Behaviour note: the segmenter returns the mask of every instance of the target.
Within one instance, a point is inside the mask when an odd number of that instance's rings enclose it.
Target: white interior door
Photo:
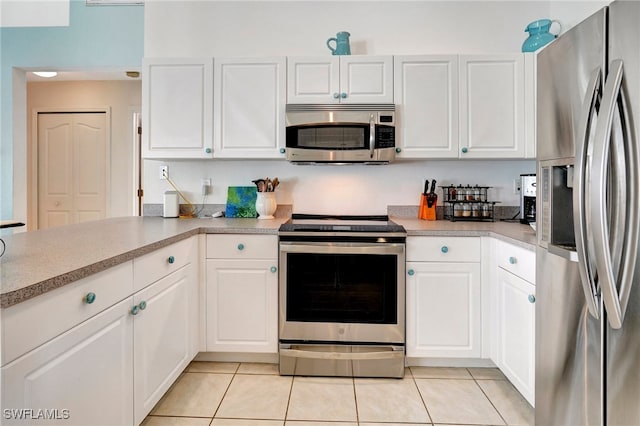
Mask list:
[[[108,131],[107,114],[103,112],[89,112],[85,113],[38,113],[38,225],[40,229],[106,218],[108,170]]]

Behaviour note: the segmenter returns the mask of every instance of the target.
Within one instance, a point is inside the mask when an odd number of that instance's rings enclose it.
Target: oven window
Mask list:
[[[304,126],[287,128],[287,146],[300,148],[319,149],[345,150],[350,149],[368,149],[369,129],[368,125],[320,125],[316,126]]]
[[[286,302],[287,320],[305,322],[337,322],[350,323],[397,324],[397,255],[344,254],[287,253]]]

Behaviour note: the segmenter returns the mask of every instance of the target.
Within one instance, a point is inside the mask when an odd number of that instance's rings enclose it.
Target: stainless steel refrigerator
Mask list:
[[[537,53],[537,75],[538,235],[536,289],[536,360],[535,405],[536,425],[640,425],[640,266],[638,262],[639,195],[638,154],[638,131],[640,127],[640,2],[617,1],[597,12]]]

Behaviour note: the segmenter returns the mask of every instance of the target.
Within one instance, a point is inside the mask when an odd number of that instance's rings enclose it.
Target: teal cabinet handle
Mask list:
[[[173,256],[169,256],[167,260],[169,264],[173,264],[175,261],[175,257]]]
[[[205,148],[205,152],[208,154],[210,154],[212,152],[211,148],[207,148],[209,147]]]
[[[400,153],[402,150],[402,149],[398,147],[398,148],[395,149],[396,153]]]
[[[243,243],[239,243],[237,246],[237,249],[241,251],[244,250],[245,247]]]
[[[139,307],[136,305],[134,305],[131,309],[130,311],[131,315],[137,315],[139,312]]]
[[[465,154],[468,152],[468,148],[466,147],[462,147],[461,151],[464,155]]]
[[[416,272],[412,269],[409,269],[407,273],[408,273],[409,276],[413,276],[415,273]]]
[[[508,262],[509,260],[509,263],[513,265],[517,263],[517,259],[514,257],[509,257]]]
[[[347,98],[347,94],[344,92],[342,92],[340,96],[342,99],[343,99]]]
[[[277,271],[277,267],[276,266],[272,266],[270,269],[271,272],[274,273]]]
[[[146,301],[141,301],[138,306],[140,310],[145,310],[147,306],[147,305]]]
[[[87,304],[91,304],[95,302],[96,297],[95,293],[91,292],[84,297],[84,302]]]
[[[282,154],[284,154],[286,151],[286,149],[284,148],[280,148],[279,152]]]
[[[336,99],[338,99],[340,97],[340,93],[339,95],[337,92],[333,94],[333,98]]]
[[[533,296],[532,294],[528,296],[528,301],[531,303],[535,303],[536,299],[534,295]]]
[[[446,252],[447,254],[449,250],[447,246],[442,246],[441,248],[441,252],[446,254]]]

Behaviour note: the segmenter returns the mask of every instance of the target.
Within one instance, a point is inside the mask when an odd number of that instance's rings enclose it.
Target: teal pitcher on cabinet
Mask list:
[[[522,46],[522,52],[533,52],[549,43],[555,39],[561,31],[562,28],[560,22],[556,20],[542,19],[530,23],[524,31],[529,33],[529,37],[525,41]],[[557,23],[560,28],[557,34],[553,34],[549,31],[553,22]]]
[[[326,43],[328,48],[330,49],[333,55],[351,55],[349,41],[350,33],[343,31],[336,34],[336,37],[329,38]],[[331,42],[335,42],[335,47],[332,47]]]

